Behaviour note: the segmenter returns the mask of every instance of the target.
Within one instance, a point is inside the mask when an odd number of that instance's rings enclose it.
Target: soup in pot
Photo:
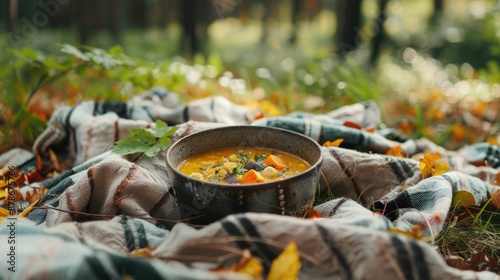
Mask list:
[[[300,158],[290,154],[280,151],[261,148],[230,148],[228,149],[215,150],[190,157],[181,163],[177,169],[182,173],[196,179],[217,183],[228,184],[250,184],[261,183],[279,180],[291,177],[309,169],[310,164]]]

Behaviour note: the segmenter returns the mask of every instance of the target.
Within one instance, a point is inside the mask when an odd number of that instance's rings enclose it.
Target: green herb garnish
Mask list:
[[[155,130],[135,128],[129,129],[131,135],[116,142],[112,152],[122,155],[126,155],[138,153],[143,153],[149,157],[153,157],[161,150],[165,151],[170,146],[170,136],[174,134],[178,127],[168,127],[166,123],[160,120],[157,120]]]

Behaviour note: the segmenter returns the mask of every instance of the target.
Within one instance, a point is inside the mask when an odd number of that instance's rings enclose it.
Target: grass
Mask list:
[[[481,208],[477,207],[455,207],[448,218],[446,226],[435,244],[440,252],[450,264],[457,266],[463,269],[482,270],[488,270],[496,273],[500,273],[500,211],[488,201]]]

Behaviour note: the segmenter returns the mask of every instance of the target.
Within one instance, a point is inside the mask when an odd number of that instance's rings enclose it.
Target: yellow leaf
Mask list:
[[[427,177],[443,174],[449,170],[451,168],[446,163],[441,160],[439,152],[437,152],[433,154],[428,151],[424,154],[424,157],[420,159],[419,166],[422,173],[422,177],[425,178],[429,178]]]
[[[0,222],[1,222],[7,217],[10,215],[10,211],[4,208],[0,207]]]
[[[500,146],[500,142],[499,141],[500,137],[492,137],[494,136],[488,138],[488,143],[492,145],[499,146]]]
[[[405,157],[402,153],[402,147],[399,145],[397,145],[397,146],[389,148],[389,149],[386,153],[386,155],[402,158],[406,158]]]
[[[392,233],[403,235],[404,235],[413,239],[419,240],[423,239],[422,238],[421,230],[419,229],[408,230],[404,230],[396,228],[389,228],[388,227],[387,232]]]
[[[419,168],[421,169],[422,177],[424,178],[428,178],[432,173],[432,166],[429,165],[425,162],[421,160],[419,164]]]
[[[442,175],[443,174],[449,171],[450,169],[449,165],[445,162],[443,161],[441,161],[436,163],[433,169],[432,176]]]
[[[294,242],[290,242],[279,256],[272,262],[270,270],[268,277],[269,280],[291,280],[298,279],[298,275],[301,265],[301,263],[296,244]]]
[[[261,279],[262,277],[263,267],[260,261],[254,257],[251,256],[250,251],[246,250],[245,250],[242,257],[239,262],[234,264],[231,268],[230,271],[242,273],[251,276],[256,279]]]
[[[473,194],[468,191],[464,190],[460,190],[453,195],[452,206],[452,207],[467,206],[472,206],[476,205],[476,202],[474,197]]]
[[[40,200],[41,199],[38,199],[32,203],[19,214],[19,217],[27,217],[27,215],[31,212],[34,207]]]
[[[333,141],[327,141],[322,145],[325,147],[339,147],[344,140],[344,139],[341,138]]]
[[[452,137],[454,141],[463,141],[465,138],[467,130],[466,129],[462,124],[457,123],[457,124],[452,125]]]
[[[154,256],[153,255],[154,248],[148,246],[148,247],[143,248],[139,249],[137,249],[129,253],[129,256],[142,257],[150,258]]]

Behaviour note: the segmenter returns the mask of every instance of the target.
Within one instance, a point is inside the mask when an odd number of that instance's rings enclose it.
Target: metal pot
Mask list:
[[[320,176],[320,168],[323,160],[320,145],[312,139],[299,133],[272,127],[245,125],[247,126],[230,126],[210,129],[189,135],[175,142],[167,151],[167,169],[172,186],[171,190],[185,219],[194,224],[207,224],[218,220],[230,214],[246,212],[272,213],[300,217],[304,217],[312,207]],[[182,162],[191,156],[213,150],[234,147],[264,148],[278,150],[300,157],[311,165],[309,169],[295,176],[277,181],[253,184],[235,185],[219,184],[192,178],[179,172],[177,168]]]

